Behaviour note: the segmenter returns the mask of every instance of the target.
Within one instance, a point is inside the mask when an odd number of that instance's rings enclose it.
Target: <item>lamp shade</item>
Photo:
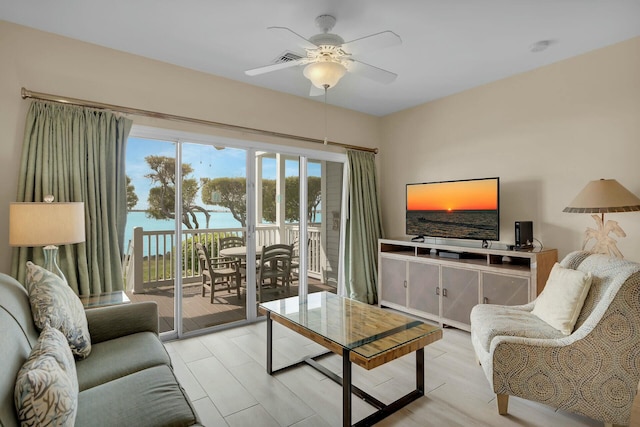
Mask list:
[[[584,188],[563,211],[575,213],[601,213],[624,212],[640,211],[640,199],[614,179],[602,179],[589,182]]]
[[[312,63],[306,66],[303,72],[304,76],[310,80],[314,86],[322,89],[326,86],[327,88],[334,87],[347,71],[344,65],[338,62],[328,61],[321,61]]]
[[[20,246],[29,247],[70,244],[85,241],[85,225],[84,202],[57,203],[35,202],[26,202],[24,203],[10,203],[10,225],[9,242],[11,246]]]

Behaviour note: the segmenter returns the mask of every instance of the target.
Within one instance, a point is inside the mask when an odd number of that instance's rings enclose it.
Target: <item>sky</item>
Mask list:
[[[198,179],[202,177],[212,178],[227,177],[246,177],[246,150],[231,148],[217,149],[213,146],[191,143],[183,143],[182,162],[190,164],[195,171],[189,176]],[[148,207],[147,196],[152,182],[143,176],[152,172],[144,158],[150,155],[158,155],[175,157],[176,144],[171,142],[129,137],[127,142],[126,163],[126,173],[131,179],[139,200],[134,209],[143,210]],[[276,173],[276,166],[275,159],[266,159],[263,163],[263,178],[270,179],[275,179]],[[298,176],[298,163],[290,161],[285,162],[286,176]],[[320,164],[309,162],[308,169],[308,176],[320,176]]]
[[[494,210],[498,209],[497,181],[493,179],[463,181],[407,185],[407,210],[413,210],[426,211],[431,210],[446,211],[469,210]]]

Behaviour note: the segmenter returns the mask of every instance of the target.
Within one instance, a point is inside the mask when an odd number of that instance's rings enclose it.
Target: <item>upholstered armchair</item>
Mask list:
[[[607,425],[629,425],[632,406],[640,378],[640,263],[583,252],[575,252],[566,256],[560,265],[568,269],[591,273],[591,284],[572,331],[566,335],[539,318],[533,311],[540,298],[524,306],[477,305],[471,312],[471,339],[478,360],[497,398],[498,412],[506,415],[509,396],[518,396],[602,421]]]

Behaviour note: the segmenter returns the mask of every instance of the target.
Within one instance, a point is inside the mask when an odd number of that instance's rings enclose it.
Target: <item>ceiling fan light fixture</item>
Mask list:
[[[321,61],[319,62],[315,62],[310,64],[305,67],[303,72],[304,76],[310,80],[314,86],[321,89],[334,87],[344,75],[347,70],[345,66],[339,62],[325,61]]]

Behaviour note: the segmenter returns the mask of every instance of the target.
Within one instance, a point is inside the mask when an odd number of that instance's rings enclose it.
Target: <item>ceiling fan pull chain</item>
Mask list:
[[[327,90],[329,86],[328,85],[324,85],[324,124],[325,130],[324,145],[327,145],[328,141],[327,132]]]

